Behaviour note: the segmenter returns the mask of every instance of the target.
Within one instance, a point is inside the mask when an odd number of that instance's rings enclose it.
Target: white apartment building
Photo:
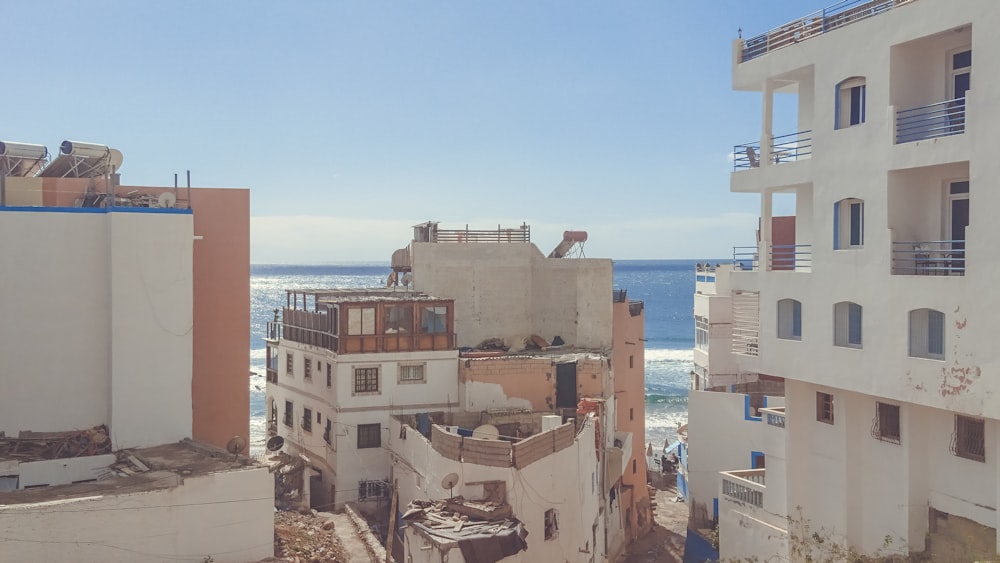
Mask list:
[[[988,54],[998,52],[1000,7],[994,0],[850,0],[733,44],[733,88],[762,93],[760,141],[735,146],[731,191],[760,195],[761,230],[756,247],[735,251],[737,265],[728,280],[733,299],[755,300],[757,314],[732,319],[733,349],[739,371],[764,374],[785,380],[785,408],[764,414],[754,446],[762,449],[767,469],[723,472],[718,495],[721,557],[800,557],[804,550],[824,550],[836,543],[866,553],[928,552],[934,560],[963,561],[995,558],[997,551],[998,462],[1000,403],[995,398],[1000,386],[992,375],[1000,366],[993,335],[1000,333],[1000,317],[992,286],[1000,265],[1000,252],[992,250],[998,226],[982,213],[1000,206],[994,185],[1000,166],[989,137],[1000,119],[995,110],[1000,72]],[[794,241],[790,244],[774,236],[772,218],[776,198],[794,198]],[[775,101],[780,95],[796,100],[798,124],[794,131],[772,131]],[[698,401],[691,401],[691,441],[695,439]],[[707,444],[692,445],[692,459]]]

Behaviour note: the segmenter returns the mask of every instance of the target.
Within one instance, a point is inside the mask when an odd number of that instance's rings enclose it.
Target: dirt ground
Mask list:
[[[628,552],[622,563],[664,563],[681,562],[683,558],[688,518],[688,506],[683,502],[677,502],[676,480],[671,476],[663,476],[666,483],[656,488],[655,502],[656,506],[653,512],[653,524],[650,531],[636,541],[629,547]]]

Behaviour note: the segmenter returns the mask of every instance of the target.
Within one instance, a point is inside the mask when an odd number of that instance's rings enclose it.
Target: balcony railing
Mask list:
[[[785,429],[785,414],[784,407],[779,407],[777,408],[764,408],[760,409],[760,412],[765,418],[767,425]]]
[[[786,271],[807,270],[811,268],[811,245],[772,245],[770,259],[770,271]]]
[[[732,298],[732,353],[744,356],[757,357],[759,353],[759,292],[735,291]]]
[[[792,45],[810,38],[885,12],[901,5],[908,4],[914,0],[843,0],[828,7],[748,39],[744,40],[740,62],[748,61],[785,46]]]
[[[770,151],[769,163],[779,164],[801,160],[811,155],[811,129],[798,132],[774,137],[769,147]],[[734,145],[732,157],[735,170],[758,168],[760,164],[761,153],[759,141],[742,144]]]
[[[945,241],[905,241],[892,243],[892,274],[903,275],[964,276],[966,267],[965,262],[965,240],[947,240]]]
[[[496,230],[471,230],[467,228],[463,230],[448,230],[440,229],[436,230],[432,242],[439,243],[459,243],[463,242],[476,243],[530,243],[530,227],[525,224],[515,228],[502,228],[498,225]]]
[[[733,249],[733,260],[734,270],[755,271],[759,271],[759,255],[757,246],[735,246]]]
[[[722,476],[722,494],[734,500],[762,508],[766,489],[765,480],[765,469],[729,471],[720,472]]]
[[[896,144],[905,143],[960,134],[965,132],[966,108],[965,97],[908,109],[898,110],[896,116]]]

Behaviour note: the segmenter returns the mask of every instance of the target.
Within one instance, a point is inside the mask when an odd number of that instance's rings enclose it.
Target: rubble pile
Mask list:
[[[274,517],[274,546],[275,558],[269,561],[289,563],[348,563],[350,559],[334,530],[334,522],[313,511],[305,514],[293,511],[277,511]]]
[[[103,424],[89,429],[60,432],[43,432],[21,431],[18,438],[9,438],[0,434],[0,456],[12,459],[58,459],[111,453],[111,442],[109,438],[108,428]]]

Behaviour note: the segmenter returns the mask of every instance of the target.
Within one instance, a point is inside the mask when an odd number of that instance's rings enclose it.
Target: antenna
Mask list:
[[[457,484],[459,480],[459,476],[455,473],[450,473],[444,477],[441,483],[442,488],[446,488],[450,490],[450,495],[449,500],[453,499],[453,487]]]
[[[241,452],[247,447],[247,443],[246,439],[241,436],[235,436],[229,440],[226,446],[226,450],[230,453],[235,455],[237,460]]]

